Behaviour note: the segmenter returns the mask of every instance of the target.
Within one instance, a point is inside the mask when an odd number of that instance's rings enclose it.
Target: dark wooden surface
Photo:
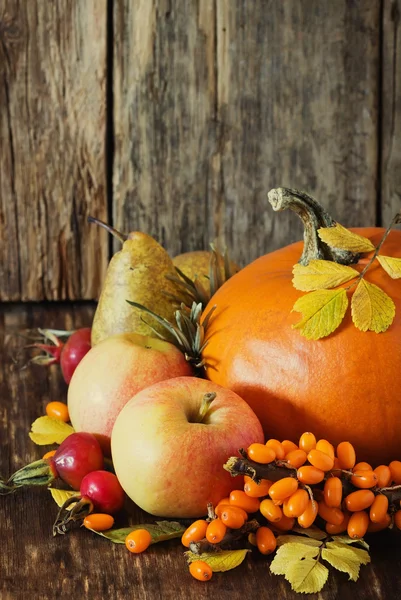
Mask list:
[[[0,0],[0,300],[91,299],[99,295],[110,247],[105,234],[86,224],[88,214],[111,220],[116,227],[128,230],[140,229],[156,237],[172,255],[188,250],[205,249],[215,238],[228,245],[233,257],[241,266],[268,251],[299,238],[302,232],[294,214],[275,215],[267,205],[266,192],[277,185],[301,188],[316,196],[345,226],[387,223],[400,206],[400,131],[401,115],[400,58],[400,0],[253,0],[67,0],[60,2]]]
[[[242,600],[250,598],[294,599],[301,597],[292,592],[284,578],[271,575],[268,568],[269,559],[252,556],[242,565],[233,571],[216,575],[206,584],[194,581],[188,573],[183,555],[183,549],[178,540],[152,546],[145,554],[137,556],[129,554],[123,545],[116,545],[83,529],[76,530],[65,536],[52,537],[51,530],[57,507],[46,490],[35,489],[0,498],[0,600],[48,600],[52,598],[97,600],[103,598],[114,600],[138,599],[145,600],[181,600],[209,598],[215,600]],[[44,413],[47,401],[66,398],[66,387],[56,366],[49,369],[36,367],[20,368],[25,362],[24,347],[26,330],[40,326],[68,328],[90,325],[93,305],[53,305],[2,306],[0,310],[0,474],[7,475],[32,460],[39,459],[47,448],[35,446],[27,436],[31,422]],[[387,531],[370,539],[372,564],[362,568],[359,583],[348,582],[347,575],[330,570],[329,581],[321,594],[308,597],[324,600],[393,600],[398,597],[401,583],[401,536]],[[133,508],[129,517],[124,515],[122,524],[149,521],[145,514]]]

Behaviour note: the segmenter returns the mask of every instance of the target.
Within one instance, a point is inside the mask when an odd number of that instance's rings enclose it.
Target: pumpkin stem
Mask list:
[[[312,259],[323,259],[346,265],[353,264],[358,262],[359,254],[344,250],[331,248],[321,240],[318,234],[318,229],[325,227],[332,227],[336,225],[336,222],[318,202],[304,192],[293,189],[285,188],[276,188],[269,191],[268,199],[274,211],[280,211],[289,209],[295,212],[302,219],[304,226],[304,249],[301,257],[299,263],[306,266]]]

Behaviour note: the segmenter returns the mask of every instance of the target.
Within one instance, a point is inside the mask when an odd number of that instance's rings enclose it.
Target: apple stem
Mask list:
[[[212,393],[206,393],[203,397],[199,412],[196,419],[195,418],[195,422],[199,423],[203,422],[204,419],[209,411],[210,405],[215,398],[217,394],[214,392],[210,392]]]

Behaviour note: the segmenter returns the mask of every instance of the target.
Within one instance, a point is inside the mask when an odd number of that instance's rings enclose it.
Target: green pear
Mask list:
[[[142,305],[171,322],[174,318],[174,312],[177,306],[170,296],[180,296],[180,292],[175,283],[166,277],[167,275],[175,277],[177,276],[172,260],[168,254],[159,243],[150,236],[141,232],[134,232],[124,235],[108,225],[90,216],[88,220],[104,227],[122,242],[122,249],[115,254],[110,261],[92,325],[91,343],[93,347],[102,340],[116,334],[123,333],[134,333],[156,337],[154,330],[165,336],[166,330],[155,318],[141,310],[130,305],[127,301],[132,301]]]
[[[209,251],[193,251],[178,255],[173,258],[174,267],[178,268],[184,275],[193,281],[198,280],[209,295],[210,292],[210,280],[209,276],[210,272],[210,266],[213,255],[213,253]],[[223,281],[228,278],[225,273],[225,264],[224,257],[219,252],[216,256],[221,278]],[[236,263],[229,261],[230,271],[233,274],[239,271],[240,269]]]

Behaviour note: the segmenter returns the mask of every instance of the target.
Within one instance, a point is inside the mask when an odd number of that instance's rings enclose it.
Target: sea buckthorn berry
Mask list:
[[[284,459],[286,453],[284,448],[279,440],[275,439],[270,439],[265,443],[266,447],[271,448],[275,453],[276,458],[280,460]]]
[[[376,474],[378,479],[377,484],[378,487],[386,487],[390,485],[392,477],[390,468],[386,465],[380,465],[373,470]]]
[[[254,498],[260,498],[268,495],[269,490],[272,484],[272,482],[266,479],[262,479],[259,484],[258,484],[250,478],[248,482],[247,480],[244,485],[244,491],[247,496]]]
[[[334,465],[334,456],[333,458],[321,451],[317,449],[313,449],[308,453],[307,457],[309,462],[314,466],[323,471],[328,471],[332,469]]]
[[[358,539],[363,537],[366,533],[369,525],[369,517],[367,512],[363,511],[355,512],[350,516],[347,528],[347,532],[349,536],[354,539]]]
[[[339,459],[336,457],[334,457],[334,463],[332,471],[341,471],[341,465]]]
[[[389,503],[387,496],[383,494],[378,494],[375,498],[370,508],[369,517],[370,515],[370,520],[374,523],[380,523],[384,521],[388,511]]]
[[[215,509],[215,513],[218,518],[221,518],[222,513],[228,508],[230,508],[240,513],[245,521],[248,519],[248,515],[246,511],[239,507],[236,507],[232,506],[229,502],[226,504],[219,504]]]
[[[213,572],[210,566],[205,562],[201,560],[196,560],[190,564],[189,569],[191,575],[196,579],[200,581],[207,581],[212,578]]]
[[[394,517],[394,522],[395,526],[399,529],[401,529],[401,510],[399,510],[395,512]]]
[[[344,517],[344,518],[341,524],[339,525],[333,525],[332,523],[326,522],[325,528],[327,533],[331,534],[332,535],[336,535],[344,532],[348,529],[347,528],[350,516],[350,514],[345,512]]]
[[[314,522],[316,518],[318,511],[318,503],[315,501],[309,500],[306,510],[298,517],[298,523],[301,527],[305,528],[309,528]]]
[[[217,504],[215,508],[215,510],[218,506],[223,505],[228,505],[229,503],[229,497],[224,497],[226,498],[221,499]]]
[[[288,531],[292,530],[295,524],[295,518],[290,518],[283,515],[281,519],[273,524],[278,529],[282,531]]]
[[[351,482],[354,486],[362,489],[366,489],[374,487],[377,483],[377,475],[374,471],[362,470],[352,472],[355,473],[351,477]]]
[[[105,531],[113,527],[114,522],[114,518],[110,515],[101,513],[92,513],[84,518],[83,525],[87,528],[96,531],[100,532],[101,531]]]
[[[298,482],[295,478],[291,477],[286,477],[277,481],[270,487],[269,492],[270,497],[274,501],[283,501],[294,493],[298,488]]]
[[[295,468],[299,468],[300,467],[305,463],[307,459],[307,455],[305,451],[300,449],[296,449],[286,454],[285,459],[288,463],[290,465]]]
[[[293,442],[289,440],[283,440],[281,443],[284,449],[286,455],[290,452],[296,450],[298,450],[298,446]]]
[[[306,465],[301,467],[297,471],[297,476],[298,480],[304,484],[309,485],[320,483],[324,479],[325,475],[324,471],[313,466]]]
[[[326,481],[324,487],[324,500],[327,506],[339,508],[341,506],[343,489],[341,479],[338,477],[329,477]]]
[[[286,510],[284,510],[284,514],[289,517],[293,517],[298,518],[304,513],[307,508],[309,501],[309,494],[305,490],[301,489],[297,489],[297,491],[288,498],[285,503],[286,505]]]
[[[46,405],[46,414],[50,417],[67,423],[70,419],[67,405],[65,403],[57,401],[53,401]]]
[[[369,471],[373,470],[371,465],[368,463],[363,461],[356,464],[355,465],[352,470],[353,470],[353,472],[365,470],[365,471]]]
[[[391,479],[394,483],[398,485],[401,484],[401,461],[399,461],[395,460],[390,463],[389,466],[391,473]]]
[[[317,441],[316,445],[316,449],[326,454],[332,458],[334,461],[335,453],[334,447],[331,443],[324,439],[321,439]]]
[[[127,548],[130,552],[135,554],[140,553],[144,551],[148,548],[151,543],[152,539],[151,534],[145,529],[138,529],[133,531],[126,537],[125,544]]]
[[[267,527],[262,526],[257,529],[256,534],[256,538],[257,546],[260,552],[265,555],[272,553],[276,548],[277,544],[276,539],[272,531]]]
[[[244,524],[246,520],[244,517],[243,512],[239,507],[231,506],[226,506],[222,512],[220,518],[224,524],[228,527],[232,529],[237,529],[241,528]]]
[[[343,522],[344,518],[344,513],[338,508],[333,507],[329,507],[324,501],[318,502],[318,512],[319,516],[323,518],[325,521],[334,525],[339,525]]]
[[[46,460],[52,457],[56,454],[57,450],[52,450],[47,452],[43,455],[42,459]]]
[[[275,522],[280,521],[283,515],[282,509],[278,506],[274,504],[272,500],[267,498],[262,501],[260,505],[260,512],[267,520],[271,522]]]
[[[307,455],[311,450],[315,448],[317,443],[316,438],[313,433],[309,432],[304,432],[301,436],[299,440],[299,448],[305,451]]]
[[[371,507],[375,499],[375,495],[371,490],[367,489],[360,489],[349,494],[345,499],[345,505],[348,511],[353,512],[361,511]]]
[[[256,498],[252,498],[248,496],[244,491],[240,490],[235,490],[231,492],[229,499],[229,504],[235,506],[240,507],[248,513],[253,513],[259,511],[260,501]]]
[[[256,546],[257,546],[256,538],[256,534],[253,532],[252,532],[248,534],[248,541],[251,545]]]
[[[263,444],[259,443],[253,443],[248,447],[247,454],[250,459],[255,462],[262,464],[266,464],[270,463],[276,459],[276,455],[273,449]]]
[[[337,447],[337,456],[339,460],[342,469],[347,470],[351,470],[355,466],[356,460],[356,455],[355,450],[352,444],[348,440],[340,443]]]
[[[204,536],[209,542],[213,544],[221,542],[224,537],[226,533],[227,527],[219,518],[212,520],[207,526],[206,531]],[[195,540],[198,541],[200,540]]]
[[[369,523],[367,531],[369,533],[373,533],[381,531],[387,528],[391,525],[391,518],[388,512],[382,522],[378,523],[370,522]]]
[[[206,533],[209,523],[205,520],[200,519],[192,523],[186,530],[182,536],[181,541],[185,547],[189,547],[191,542],[197,542],[201,540],[205,537]]]

